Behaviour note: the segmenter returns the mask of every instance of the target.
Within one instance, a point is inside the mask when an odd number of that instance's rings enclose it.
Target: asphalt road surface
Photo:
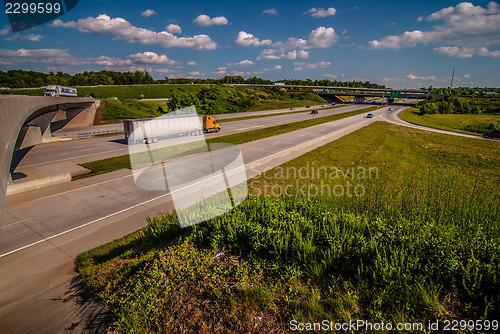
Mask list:
[[[105,136],[67,141],[47,143],[33,147],[20,162],[18,167],[27,167],[62,161],[71,161],[77,163],[83,163],[116,156],[127,154],[128,150],[123,134],[119,135]],[[314,117],[320,117],[347,112],[368,107],[370,105],[362,104],[356,104],[335,108],[320,110],[318,115],[311,115],[309,112],[243,120],[221,123],[221,131],[218,133],[209,133],[205,134],[205,138],[211,138],[253,130],[269,127],[281,124],[296,122]]]

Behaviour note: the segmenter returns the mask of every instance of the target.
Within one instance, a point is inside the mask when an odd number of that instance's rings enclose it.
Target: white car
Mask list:
[[[388,111],[393,111],[393,108],[388,108]]]

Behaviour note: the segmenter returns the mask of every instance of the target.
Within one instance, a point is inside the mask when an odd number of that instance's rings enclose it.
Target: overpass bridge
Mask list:
[[[70,121],[85,109],[91,106],[96,101],[92,98],[31,96],[11,95],[0,95],[0,211],[0,222],[3,214],[3,207],[8,183],[11,182],[11,166],[13,154],[15,150],[27,149],[48,140],[52,137],[51,132],[61,127],[66,123]]]
[[[399,98],[420,99],[430,99],[440,96],[427,90],[405,89],[375,88],[349,87],[325,86],[290,85],[246,84],[233,84],[230,86],[253,87],[268,87],[266,88],[279,87],[290,92],[304,92],[309,91],[317,94],[327,99],[334,99],[335,96],[342,96],[353,97],[360,102],[368,97],[379,98],[387,98],[392,100]]]

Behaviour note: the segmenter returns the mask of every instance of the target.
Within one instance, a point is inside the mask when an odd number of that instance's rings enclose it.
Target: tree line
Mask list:
[[[255,76],[246,79],[241,76],[234,76],[228,75],[219,79],[209,78],[204,79],[198,78],[167,78],[156,80],[146,71],[125,72],[109,71],[86,71],[72,75],[60,71],[45,73],[33,71],[18,70],[0,71],[0,87],[15,88],[30,88],[43,87],[49,85],[76,86],[121,85],[148,84],[254,84],[275,84],[271,80],[259,78]],[[366,88],[387,88],[383,85],[380,85],[366,81],[332,81],[327,79],[317,80],[308,79],[304,80],[298,79],[284,79],[277,81],[290,85],[319,86],[355,87]]]

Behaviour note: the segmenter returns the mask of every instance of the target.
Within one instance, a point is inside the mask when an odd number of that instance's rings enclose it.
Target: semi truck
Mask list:
[[[77,97],[77,89],[75,88],[56,85],[47,85],[44,94],[44,96],[67,97]]]
[[[159,117],[155,118],[127,119],[123,120],[125,137],[129,144],[138,143],[145,143],[149,144],[158,142],[159,138],[184,135],[200,135],[209,132],[220,132],[220,126],[216,121],[214,117],[209,115],[199,115],[194,114],[190,115],[186,115]]]

